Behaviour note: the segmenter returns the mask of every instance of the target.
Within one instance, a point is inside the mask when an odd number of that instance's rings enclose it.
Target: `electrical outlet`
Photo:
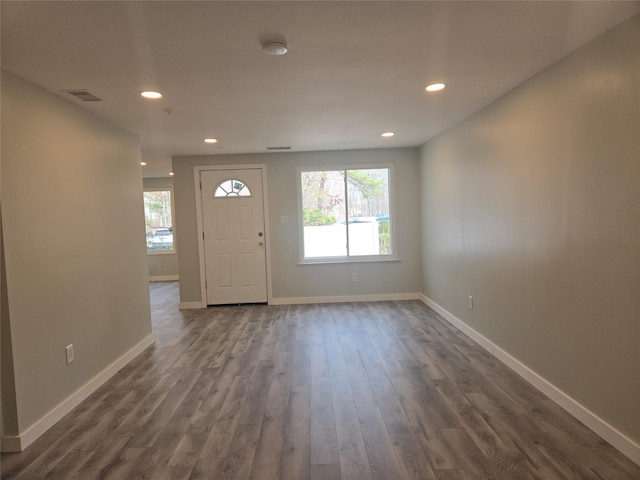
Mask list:
[[[469,295],[468,298],[468,308],[472,310],[473,310],[473,296]]]
[[[73,344],[69,344],[69,345],[65,347],[67,364],[71,364],[74,360],[74,355]]]
[[[352,282],[357,282],[358,280],[358,274],[356,273],[352,273]]]

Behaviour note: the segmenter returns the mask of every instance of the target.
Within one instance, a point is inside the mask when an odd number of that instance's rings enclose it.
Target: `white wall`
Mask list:
[[[149,340],[151,335],[139,146],[137,137],[73,104],[3,71],[2,77],[2,210],[7,295],[1,299],[8,312],[11,338],[2,338],[3,347],[11,341],[15,385],[6,389],[3,376],[3,404],[11,403],[4,396],[14,397],[17,407],[16,417],[3,425],[13,430],[3,432],[5,437],[19,438],[45,425],[49,415],[78,390],[139,344]],[[76,362],[66,365],[65,346],[73,343]]]
[[[640,65],[640,15],[603,35],[425,146],[421,149],[421,177],[423,220],[423,280],[425,295],[494,343],[638,445],[640,441]],[[467,295],[474,295],[474,310],[467,309]]]
[[[270,230],[269,246],[271,250],[273,299],[298,299],[322,297],[417,293],[421,290],[420,267],[420,216],[418,212],[419,186],[418,152],[416,148],[372,150],[295,153],[278,153],[243,155],[189,156],[173,158],[174,183],[179,246],[180,295],[182,303],[201,302],[194,181],[194,165],[267,164]],[[396,216],[394,222],[399,258],[399,262],[378,262],[351,264],[312,265],[299,265],[297,186],[297,168],[327,165],[333,166],[395,162]],[[289,224],[280,224],[281,215],[289,217]],[[352,272],[358,273],[358,282],[351,282]]]

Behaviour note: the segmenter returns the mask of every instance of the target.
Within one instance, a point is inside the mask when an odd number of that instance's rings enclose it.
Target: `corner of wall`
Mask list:
[[[4,254],[4,243],[2,231],[2,215],[0,206],[0,343],[0,376],[1,380],[0,389],[0,431],[2,438],[2,451],[15,451],[16,445],[10,439],[18,434],[18,424],[16,394],[13,361],[13,354],[10,319],[7,291],[7,283]]]

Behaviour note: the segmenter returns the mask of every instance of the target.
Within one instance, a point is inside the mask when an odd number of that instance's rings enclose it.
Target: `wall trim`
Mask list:
[[[197,301],[193,302],[179,302],[179,307],[177,307],[181,310],[189,309],[193,309],[206,308],[207,305],[200,301]]]
[[[176,275],[164,275],[162,276],[149,276],[149,281],[152,282],[161,282],[174,281],[178,281],[180,276]]]
[[[482,347],[529,383],[594,432],[637,464],[640,465],[640,445],[601,418],[527,366],[432,300],[421,293],[419,299],[438,313],[446,320]]]
[[[22,451],[21,444],[21,440],[19,436],[2,436],[1,443],[1,449],[2,453],[14,452],[18,452]]]
[[[412,300],[416,300],[420,299],[420,294],[416,293],[392,293],[390,294],[370,294],[358,295],[336,296],[306,297],[286,297],[274,298],[268,303],[271,305],[283,305],[306,304],[335,303],[360,302],[391,301]]]
[[[77,406],[111,378],[115,374],[122,368],[155,342],[154,334],[150,334],[127,352],[116,360],[54,408],[33,424],[18,436],[2,437],[2,446],[3,452],[21,452],[42,435],[63,417]]]

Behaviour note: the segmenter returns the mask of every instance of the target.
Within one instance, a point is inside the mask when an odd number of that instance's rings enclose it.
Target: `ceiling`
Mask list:
[[[293,151],[418,146],[476,111],[583,44],[640,11],[640,2],[592,1],[588,2],[518,1],[487,2],[321,1],[316,2],[174,1],[79,1],[61,2],[2,1],[2,67],[140,135],[145,177],[169,175],[172,155],[265,152],[268,146],[291,146]],[[289,53],[279,58],[262,54],[261,43],[281,39],[289,44]],[[82,88],[101,98],[102,102],[83,102],[61,91]],[[141,90],[159,90],[164,96],[159,100],[145,100],[138,95]],[[425,93],[425,85],[443,81],[448,87],[440,93]],[[217,137],[218,144],[204,144],[205,137]],[[384,139],[379,134],[393,130],[395,137]]]

